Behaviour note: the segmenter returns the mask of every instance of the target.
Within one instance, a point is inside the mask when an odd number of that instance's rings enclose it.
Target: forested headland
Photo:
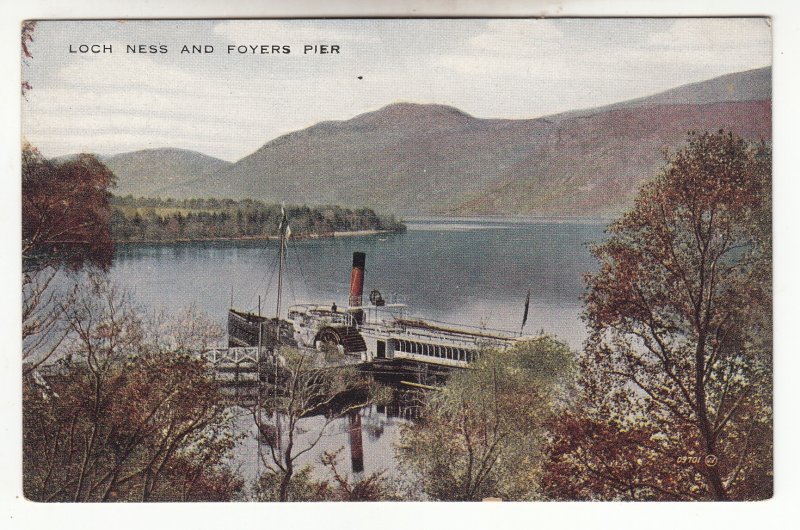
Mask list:
[[[111,210],[110,226],[113,240],[117,242],[162,242],[237,239],[263,239],[277,236],[281,217],[281,205],[264,203],[256,200],[209,199],[190,199],[180,200],[156,198],[137,198],[129,195],[124,197],[112,196],[110,200]],[[307,237],[330,236],[337,232],[352,232],[379,231],[396,232],[405,230],[405,226],[392,216],[383,216],[368,208],[348,209],[337,206],[285,206],[290,222],[292,237]]]

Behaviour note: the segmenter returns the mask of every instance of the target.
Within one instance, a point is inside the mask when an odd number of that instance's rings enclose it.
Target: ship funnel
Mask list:
[[[349,307],[360,307],[362,304],[362,300],[364,280],[365,257],[365,253],[361,252],[353,252],[353,259],[350,286]]]

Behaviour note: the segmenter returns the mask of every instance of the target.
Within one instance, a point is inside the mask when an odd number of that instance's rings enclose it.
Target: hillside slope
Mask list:
[[[700,82],[687,84],[652,95],[594,108],[572,111],[554,116],[550,119],[562,119],[590,115],[613,110],[640,107],[675,104],[687,104],[698,105],[712,103],[771,100],[771,67],[756,69],[728,74]]]
[[[186,182],[202,178],[220,171],[231,165],[229,162],[194,151],[174,148],[161,148],[131,152],[99,157],[117,175],[117,187],[113,192],[118,195],[153,196],[163,195],[167,188],[182,185]]]
[[[679,147],[690,130],[729,129],[751,140],[771,139],[771,94],[769,68],[730,75],[670,90],[650,97],[569,115],[519,120],[475,118],[455,108],[439,105],[395,104],[344,121],[326,122],[273,139],[250,155],[218,171],[164,188],[162,193],[179,198],[202,195],[235,198],[249,197],[271,202],[337,204],[348,207],[368,206],[385,213],[409,214],[614,216],[629,203],[642,181],[651,177],[661,164],[661,149]]]

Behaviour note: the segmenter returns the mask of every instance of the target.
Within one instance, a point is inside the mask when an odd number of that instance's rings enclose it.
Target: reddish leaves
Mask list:
[[[45,264],[63,263],[75,268],[87,264],[106,268],[110,265],[113,251],[110,229],[109,187],[113,185],[115,177],[112,172],[93,155],[81,155],[70,161],[55,163],[44,158],[35,148],[27,144],[23,148],[22,173],[22,253],[26,268],[38,268]]]
[[[33,35],[32,35],[36,25],[36,21],[23,21],[21,29],[21,46],[24,59],[25,58],[32,58],[32,55],[28,47],[29,43],[33,42]]]
[[[771,323],[770,150],[763,144],[754,145],[724,132],[690,135],[687,147],[670,157],[660,176],[643,187],[633,209],[609,227],[611,237],[593,250],[600,261],[600,271],[588,276],[585,318],[592,332],[581,357],[582,415],[565,418],[555,429],[549,487],[555,495],[584,498],[705,499],[749,499],[769,496],[771,449],[771,385]],[[711,454],[714,465],[696,464]],[[753,444],[753,432],[760,432],[760,443]],[[759,492],[746,485],[761,484]]]
[[[28,45],[33,42],[33,32],[36,25],[36,21],[23,21],[21,29],[21,46],[23,62],[28,59],[33,57]],[[28,91],[32,89],[32,87],[28,81],[24,80],[21,83],[21,93],[24,97]]]

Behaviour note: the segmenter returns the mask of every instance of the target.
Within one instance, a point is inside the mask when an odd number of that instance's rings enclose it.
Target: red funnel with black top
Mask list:
[[[349,303],[350,307],[358,307],[362,305],[364,279],[365,257],[365,253],[361,252],[353,252],[353,260],[350,285],[350,290]]]
[[[364,279],[365,257],[365,252],[353,252],[353,262],[351,274],[349,305],[351,307],[360,307],[362,303]],[[364,313],[361,309],[351,313],[358,324],[363,323]]]

